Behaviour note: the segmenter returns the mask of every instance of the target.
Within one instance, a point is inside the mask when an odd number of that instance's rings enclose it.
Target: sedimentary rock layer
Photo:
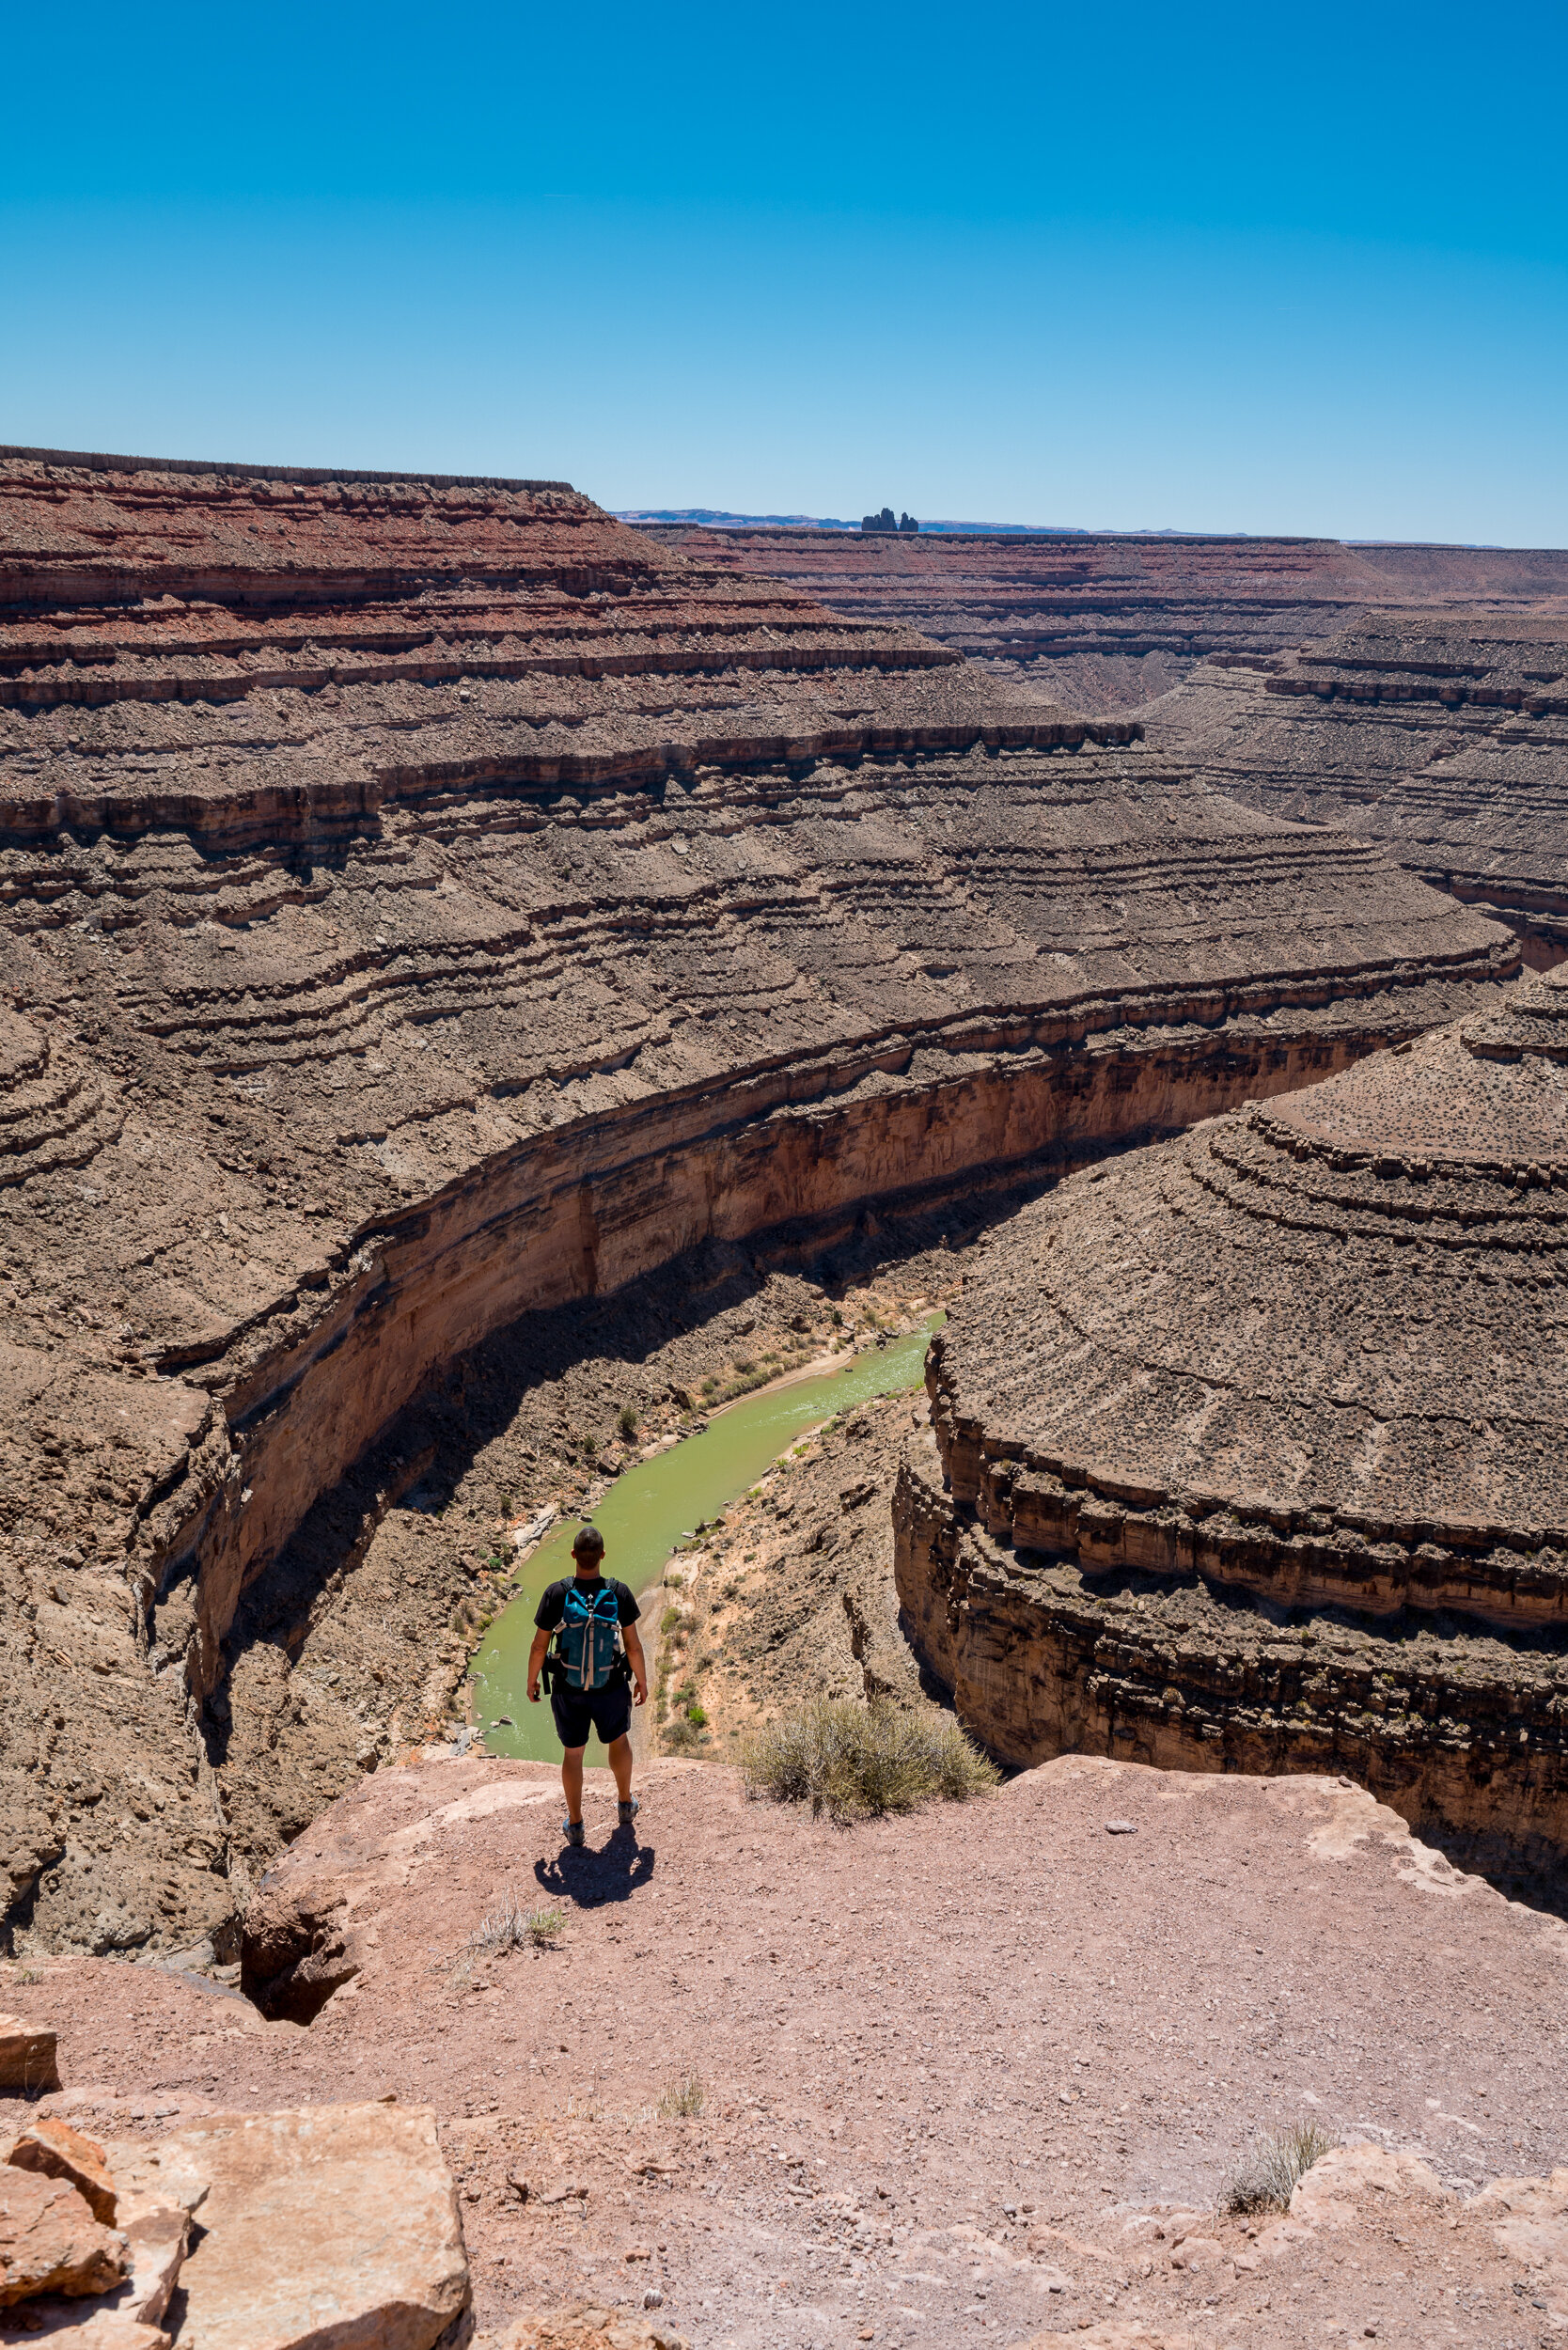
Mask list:
[[[1049,698],[1086,711],[1124,710],[1158,697],[1211,654],[1257,658],[1329,634],[1368,607],[1412,601],[1513,608],[1568,600],[1568,553],[1360,546],[1325,540],[1117,534],[917,537],[804,530],[715,530],[665,525],[644,532],[735,575],[768,575],[805,592],[849,619],[911,626]]]
[[[1568,1857],[1568,1455],[1561,1369],[1568,1297],[1568,987],[1529,981],[1508,1003],[1280,1104],[1259,1104],[1071,1183],[1015,1220],[932,1352],[933,1436],[910,1459],[900,1498],[900,1593],[926,1660],[957,1689],[965,1717],[1007,1756],[1031,1762],[1072,1743],[1233,1768],[1320,1767],[1332,1755],[1413,1819],[1466,1835],[1508,1838],[1534,1860]]]
[[[1548,615],[1498,618],[1409,611],[1372,615],[1321,644],[1259,663],[1210,661],[1143,714],[1152,738],[1194,760],[1209,779],[1247,805],[1378,839],[1409,869],[1467,901],[1480,903],[1519,932],[1528,962],[1543,969],[1568,954],[1568,620]]]
[[[0,705],[0,931],[10,1005],[0,1100],[0,1174],[9,1303],[0,1358],[12,1431],[1,1563],[13,1622],[0,1857],[38,1935],[111,1949],[211,1931],[226,1915],[230,1843],[210,1769],[210,1716],[238,1602],[302,1517],[435,1368],[525,1312],[607,1290],[704,1238],[842,1226],[867,1203],[1014,1176],[1298,1085],[1465,1009],[1517,955],[1512,936],[1357,845],[1240,808],[1138,748],[1135,728],[1043,710],[904,629],[837,619],[790,588],[706,570],[637,538],[560,485],[414,483],[15,459],[0,468],[10,699]]]

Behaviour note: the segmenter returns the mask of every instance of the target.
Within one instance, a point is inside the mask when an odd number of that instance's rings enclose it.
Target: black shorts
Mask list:
[[[591,1728],[607,1747],[629,1731],[632,1707],[632,1690],[626,1683],[619,1682],[594,1691],[584,1691],[558,1684],[552,1687],[550,1700],[557,1731],[564,1747],[570,1750],[586,1747]]]

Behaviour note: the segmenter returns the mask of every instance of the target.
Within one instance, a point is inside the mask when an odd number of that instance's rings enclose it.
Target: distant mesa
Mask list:
[[[846,617],[908,625],[1044,699],[1094,714],[1140,710],[1179,684],[1205,660],[1262,664],[1331,635],[1375,610],[1423,602],[1449,616],[1558,608],[1568,603],[1568,552],[1346,544],[1333,540],[1204,534],[1031,531],[922,522],[917,533],[901,534],[886,509],[856,531],[732,525],[722,529],[649,522],[648,530],[692,557],[783,580]],[[887,555],[888,537],[902,538],[898,557]]]
[[[1168,1767],[1347,1773],[1490,1874],[1560,1871],[1568,1855],[1568,1393],[1560,1377],[1568,1281],[1568,983],[1567,974],[1525,980],[1504,1003],[1289,1099],[1247,1107],[1065,1183],[1011,1223],[933,1348],[933,1431],[911,1449],[898,1499],[899,1595],[925,1662],[955,1691],[962,1717],[1002,1757],[1030,1765],[1072,1746]]]
[[[861,525],[862,534],[900,534],[917,535],[920,526],[917,520],[905,511],[895,520],[891,508],[885,507],[879,513],[864,515]]]

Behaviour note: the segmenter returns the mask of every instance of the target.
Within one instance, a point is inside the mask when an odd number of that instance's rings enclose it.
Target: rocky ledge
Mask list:
[[[1568,1239],[1568,988],[1532,980],[1503,1012],[1471,1019],[1281,1104],[1257,1105],[1068,1183],[1010,1226],[932,1350],[933,1426],[907,1455],[897,1499],[899,1594],[922,1658],[956,1693],[962,1716],[1000,1754],[1027,1762],[1072,1747],[1233,1770],[1348,1768],[1427,1832],[1448,1833],[1495,1865],[1560,1873],[1568,1856],[1568,1479],[1560,1370]]]

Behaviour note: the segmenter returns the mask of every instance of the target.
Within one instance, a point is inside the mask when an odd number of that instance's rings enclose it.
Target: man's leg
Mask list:
[[[619,1800],[623,1803],[630,1800],[633,1768],[633,1751],[630,1734],[624,1733],[611,1744],[607,1750],[607,1758],[615,1778]],[[581,1788],[581,1758],[579,1754],[578,1761],[578,1787]]]
[[[581,1822],[584,1782],[584,1747],[564,1749],[562,1758],[561,1776],[569,1820],[574,1824]],[[630,1740],[622,1740],[627,1749],[627,1776],[630,1776]],[[614,1749],[610,1758],[614,1762]]]

